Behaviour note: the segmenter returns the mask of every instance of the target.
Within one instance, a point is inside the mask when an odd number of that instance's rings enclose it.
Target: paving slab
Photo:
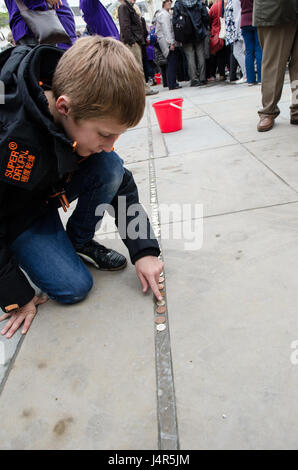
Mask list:
[[[120,136],[115,145],[116,152],[119,154],[124,161],[125,164],[146,160],[148,159],[148,133],[147,128],[141,128],[129,130]]]
[[[99,272],[91,268],[94,279],[94,287],[86,301],[69,307],[62,307],[51,301],[41,307],[30,331],[25,339],[1,396],[0,409],[1,416],[0,439],[0,449],[145,449],[156,448],[157,438],[157,425],[155,388],[153,303],[151,295],[143,295],[132,265],[122,272],[110,273]],[[125,254],[125,248],[122,242],[110,241],[109,245]]]
[[[197,151],[155,160],[155,165],[157,177],[157,185],[160,204],[190,204],[193,209],[196,204],[203,204],[204,216],[206,216],[288,202],[297,200],[298,194],[265,166],[257,160],[245,149],[240,144],[228,146],[217,149]],[[180,220],[182,211],[173,214],[171,220]],[[165,218],[167,211],[161,210],[162,223],[169,222]],[[174,138],[178,141],[178,132]]]
[[[298,189],[298,158],[297,139],[291,139],[287,136],[282,136],[278,137],[272,137],[266,140],[245,143],[245,146],[252,154],[270,168],[292,187],[297,191]]]
[[[170,156],[178,154],[184,154],[197,151],[197,150],[225,146],[236,142],[231,135],[227,133],[224,129],[207,116],[200,117],[184,120],[182,130],[172,133],[164,134],[165,142]]]
[[[209,218],[204,221],[204,243],[200,251],[185,251],[182,241],[162,240],[166,266],[168,306],[181,449],[297,449],[298,411],[297,405],[298,369],[290,360],[292,350],[291,345],[298,337],[298,329],[296,305],[298,300],[296,275],[298,251],[297,239],[298,233],[297,204]]]

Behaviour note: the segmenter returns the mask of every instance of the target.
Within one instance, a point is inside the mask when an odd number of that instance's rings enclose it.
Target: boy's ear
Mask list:
[[[60,95],[62,96],[59,96],[56,102],[56,109],[60,115],[64,116],[62,117],[67,117],[68,113],[69,115],[70,107],[70,102],[69,98],[65,95]]]

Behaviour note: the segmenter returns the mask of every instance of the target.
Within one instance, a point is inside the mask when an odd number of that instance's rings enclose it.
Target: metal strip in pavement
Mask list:
[[[157,325],[154,321],[155,332],[155,348],[156,370],[157,392],[157,407],[158,429],[158,445],[160,450],[179,450],[179,441],[177,420],[176,407],[172,361],[169,325],[167,309],[163,315],[165,318],[165,329],[161,330],[157,329],[161,325]],[[147,109],[148,134],[149,156],[150,199],[152,212],[151,219],[153,229],[161,248],[160,223],[157,193],[155,168],[152,141],[152,132],[150,112],[151,102]],[[166,297],[166,277],[164,272],[164,291],[165,306],[167,306]],[[154,309],[154,320],[159,316],[156,313],[157,304],[155,300]],[[159,259],[163,260],[162,251]]]

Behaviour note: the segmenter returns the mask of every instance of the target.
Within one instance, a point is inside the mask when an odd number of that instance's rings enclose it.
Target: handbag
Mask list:
[[[24,4],[22,0],[15,0],[15,2],[20,12],[20,13],[28,27],[33,34],[39,44],[55,44],[60,43],[73,44],[69,36],[66,32],[57,15],[55,10],[51,8],[47,10],[31,10]]]
[[[217,52],[223,48],[225,43],[224,39],[219,37],[220,36],[220,32],[219,32],[214,35],[210,37],[210,53],[211,55],[215,55]],[[224,7],[224,0],[222,0],[222,5],[221,10],[222,8],[222,13],[223,15]],[[220,21],[222,18],[222,16],[220,16]]]
[[[225,39],[226,37],[226,26],[224,10],[224,0],[222,0],[222,10],[220,18],[220,27],[219,38],[221,39]]]
[[[161,51],[160,47],[157,44],[155,47],[154,45],[155,63],[159,66],[167,65],[167,58],[165,58]]]

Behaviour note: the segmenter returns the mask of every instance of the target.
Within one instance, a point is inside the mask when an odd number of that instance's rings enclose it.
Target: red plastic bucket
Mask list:
[[[161,132],[164,133],[174,132],[182,129],[182,108],[183,98],[178,98],[174,99],[170,99],[157,102],[153,103],[152,105],[155,111]]]
[[[157,74],[155,74],[155,80],[157,85],[160,84],[161,84],[161,74],[159,73]]]

